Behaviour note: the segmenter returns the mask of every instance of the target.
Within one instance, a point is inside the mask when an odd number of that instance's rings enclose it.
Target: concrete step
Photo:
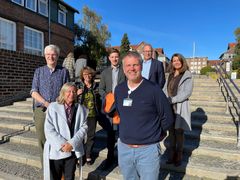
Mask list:
[[[205,106],[203,107],[207,106],[211,106],[209,107],[215,106],[220,107],[218,106],[222,107],[226,107],[226,102],[224,100],[220,101],[214,101],[200,100],[191,100],[190,103],[191,107],[192,105],[194,106],[198,106],[196,105],[201,106]]]
[[[221,123],[208,122],[204,123],[196,121],[192,121],[191,124],[193,129],[199,129],[199,128],[207,130],[211,130],[222,131],[224,128],[224,131],[228,132],[231,131],[229,132],[234,132],[238,129],[236,129],[236,125],[233,122]]]
[[[6,111],[9,112],[7,111],[14,112],[29,113],[33,113],[33,112],[32,108],[31,108],[27,106],[18,106],[13,105],[9,106],[1,107],[0,108],[1,113],[2,111]]]
[[[26,120],[22,119],[21,120],[17,119],[7,118],[0,118],[0,128],[7,128],[17,130],[30,130],[30,128],[34,126],[34,125],[33,121]]]
[[[197,109],[195,111],[191,112],[191,119],[194,120],[198,120],[202,122],[202,121],[206,121],[206,120],[210,121],[214,120],[215,122],[215,120],[220,122],[225,121],[225,122],[228,121],[232,122],[233,121],[233,117],[229,114],[224,112],[209,112],[207,113],[201,108]]]
[[[219,101],[217,102],[221,101],[225,101],[224,97],[222,96],[210,96],[206,94],[205,95],[193,96],[192,96],[189,98],[191,102],[192,101],[208,101],[212,102]]]
[[[21,120],[28,120],[32,121],[33,119],[33,113],[27,112],[17,112],[17,111],[15,112],[3,110],[2,112],[0,109],[0,119],[5,118],[11,118]]]
[[[194,175],[194,176],[211,178],[216,179],[221,179],[228,175],[239,174],[237,173],[240,169],[240,164],[239,160],[227,160],[223,158],[202,155],[200,150],[197,154],[199,155],[195,154],[189,158],[189,153],[184,153],[184,160],[181,166],[177,167],[170,165],[164,164],[166,158],[164,154],[161,162],[161,166],[163,169],[172,170],[176,172],[185,172],[189,175]],[[37,151],[33,150],[31,146],[25,146],[24,152],[19,152],[21,146],[16,146],[1,144],[5,146],[0,146],[0,158],[5,160],[12,161],[30,166],[40,168],[40,164],[38,156],[39,155]],[[103,177],[107,175],[109,177],[106,179],[121,179],[121,177],[119,169],[116,165],[111,168],[105,172],[101,170],[101,165],[104,159],[105,158],[98,157],[92,166],[83,166],[84,177],[90,172],[94,173],[89,177],[94,177],[99,176]],[[213,173],[214,175],[217,171],[221,172],[221,176],[217,176],[217,178],[214,178]],[[225,165],[231,165],[226,169]],[[216,162],[221,162],[224,164],[219,164]],[[207,170],[212,170],[206,174]],[[213,160],[216,163],[212,163]],[[18,153],[16,150],[17,147]],[[7,152],[7,157],[6,155]],[[217,163],[217,168],[216,166]]]

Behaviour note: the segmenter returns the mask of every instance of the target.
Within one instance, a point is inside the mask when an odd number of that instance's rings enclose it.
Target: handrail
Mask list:
[[[220,80],[223,84],[228,96],[226,100],[227,102],[227,111],[229,108],[229,98],[230,100],[232,99],[228,97],[230,97],[229,94],[230,92],[230,94],[234,99],[237,106],[237,108],[236,112],[238,116],[237,127],[237,132],[238,130],[237,137],[237,147],[240,148],[240,103],[237,97],[234,93],[229,85],[225,79],[223,75],[224,72],[225,75],[230,81],[233,85],[236,90],[237,90],[238,94],[240,94],[240,91],[236,84],[234,83],[232,79],[231,79],[223,68],[221,64],[220,63],[217,65],[215,65],[217,71],[220,76]],[[221,70],[217,67],[220,66]],[[221,69],[223,72],[222,74]]]

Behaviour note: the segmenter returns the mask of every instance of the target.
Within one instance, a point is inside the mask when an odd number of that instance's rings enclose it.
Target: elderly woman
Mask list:
[[[76,86],[72,83],[65,83],[61,89],[60,94],[56,102],[50,104],[47,110],[44,131],[45,129],[46,142],[44,148],[44,179],[47,180],[51,179],[56,180],[60,180],[63,174],[65,179],[74,180],[74,178],[76,167],[77,159],[84,155],[84,149],[82,143],[87,132],[87,123],[86,119],[88,114],[88,110],[84,107],[77,103],[77,90]]]
[[[77,94],[79,95],[79,102],[83,105],[89,109],[89,113],[87,119],[88,130],[87,135],[87,140],[85,145],[86,159],[86,163],[89,165],[93,164],[92,163],[92,154],[94,143],[96,127],[97,118],[99,114],[98,114],[100,106],[100,97],[98,91],[98,85],[94,82],[95,76],[95,71],[91,68],[87,66],[81,70],[80,75],[81,80],[80,82],[76,82],[76,84],[78,88]]]
[[[170,146],[169,155],[168,159],[167,164],[175,164],[176,167],[181,165],[183,150],[184,138],[184,131],[191,131],[191,119],[189,103],[189,97],[191,96],[193,89],[193,80],[191,72],[188,70],[188,66],[186,61],[184,57],[179,53],[175,53],[172,57],[169,66],[169,74],[168,79],[163,89],[170,102],[173,111],[175,116],[175,121],[174,125],[169,132]]]

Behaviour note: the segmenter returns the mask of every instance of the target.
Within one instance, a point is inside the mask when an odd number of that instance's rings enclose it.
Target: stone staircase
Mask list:
[[[217,82],[204,76],[199,76],[194,78],[194,92],[190,99],[192,115],[192,125],[193,131],[185,133],[184,158],[182,165],[179,167],[165,164],[167,157],[166,147],[168,146],[168,137],[161,144],[162,149],[161,174],[160,180],[167,179],[183,179],[188,180],[215,179],[219,180],[224,179],[235,179],[240,178],[240,153],[236,146],[236,142],[237,132],[234,119],[237,119],[236,113],[231,116],[226,109],[226,104]],[[40,162],[39,153],[33,120],[32,105],[32,99],[28,97],[27,101],[17,102],[10,106],[0,107],[0,179],[14,180],[29,179],[42,179],[42,172]],[[105,172],[101,170],[102,164],[106,157],[107,152],[106,147],[106,133],[98,125],[97,130],[96,144],[94,150],[96,158],[94,164],[90,166],[83,165],[83,175],[85,179],[93,180],[97,179],[116,180],[122,179],[117,163]],[[78,171],[75,175],[78,176]]]

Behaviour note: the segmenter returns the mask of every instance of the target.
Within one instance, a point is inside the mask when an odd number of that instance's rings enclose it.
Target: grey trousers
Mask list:
[[[44,130],[44,125],[46,114],[43,110],[44,109],[40,107],[36,107],[38,108],[35,108],[34,113],[34,118],[36,131],[38,139],[39,148],[40,152],[40,157],[42,166],[43,168],[43,151],[45,140],[46,142]]]

